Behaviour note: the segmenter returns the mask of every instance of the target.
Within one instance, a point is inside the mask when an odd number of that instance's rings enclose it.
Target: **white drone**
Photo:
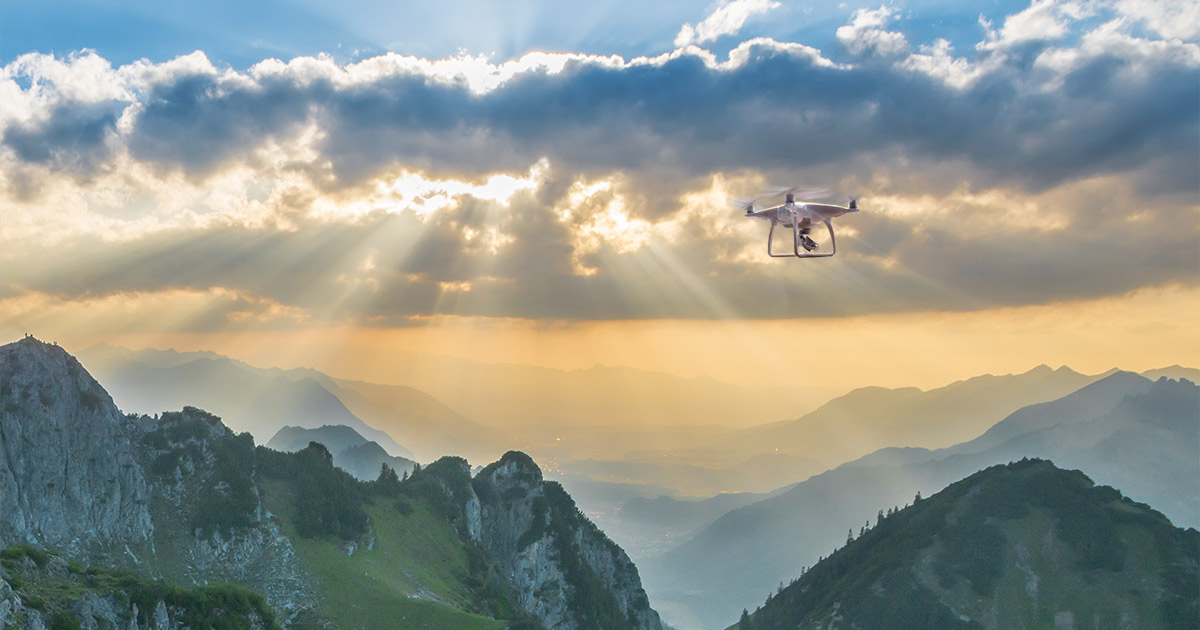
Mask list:
[[[805,197],[820,198],[829,195],[827,190],[809,190],[792,188],[754,198],[750,200],[731,200],[740,208],[745,210],[745,216],[769,221],[771,225],[768,237],[768,255],[772,257],[794,257],[798,258],[831,257],[836,253],[836,241],[831,223],[832,219],[848,213],[858,212],[855,199],[849,199],[848,206],[843,206],[795,200],[797,192]],[[777,254],[773,252],[773,232],[777,225],[793,228],[793,252]],[[820,245],[809,236],[812,228],[819,223],[824,223],[830,235],[831,252],[815,253]],[[776,196],[780,194],[785,194],[785,203],[779,206],[755,212],[754,205],[759,198]]]

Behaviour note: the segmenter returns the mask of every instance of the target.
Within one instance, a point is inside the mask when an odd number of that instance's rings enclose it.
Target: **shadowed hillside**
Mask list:
[[[892,628],[950,629],[1067,628],[1192,630],[1200,625],[1200,532],[1176,528],[1160,514],[1106,486],[1096,486],[1081,472],[1061,470],[1042,460],[1025,460],[984,470],[896,513],[880,514],[874,526],[771,597],[764,606],[732,627],[741,630]]]

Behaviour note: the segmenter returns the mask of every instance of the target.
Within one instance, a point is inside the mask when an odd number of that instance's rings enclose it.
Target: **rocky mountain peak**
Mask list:
[[[486,467],[480,474],[489,483],[501,491],[518,486],[526,488],[538,488],[543,480],[541,469],[528,454],[518,451],[508,451],[497,461]]]
[[[72,549],[99,539],[139,540],[147,538],[153,529],[147,505],[148,487],[134,456],[133,439],[138,434],[134,421],[124,418],[104,389],[63,348],[29,337],[0,347],[0,546],[23,541]]]
[[[540,468],[527,454],[512,450],[477,474],[472,484],[477,495],[481,513],[479,540],[515,595],[515,600],[522,610],[538,619],[545,627],[566,630],[601,627],[637,630],[662,630],[658,614],[651,609],[636,568],[626,554],[581,513],[567,492],[556,482],[544,482]]]

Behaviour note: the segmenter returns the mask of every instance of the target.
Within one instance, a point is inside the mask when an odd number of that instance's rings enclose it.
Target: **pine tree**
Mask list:
[[[752,626],[748,611],[744,608],[739,621],[738,626],[738,630],[752,630]]]

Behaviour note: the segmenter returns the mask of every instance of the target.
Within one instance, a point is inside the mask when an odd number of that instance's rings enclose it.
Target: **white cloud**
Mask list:
[[[689,24],[684,24],[674,42],[677,47],[683,47],[694,44],[701,44],[713,41],[722,36],[736,34],[752,16],[765,13],[779,6],[780,2],[773,0],[726,0],[702,21],[694,26]]]
[[[850,53],[859,57],[870,57],[893,58],[905,55],[909,49],[909,44],[903,33],[888,31],[884,28],[894,16],[894,10],[886,5],[875,10],[859,9],[854,12],[850,24],[839,27],[836,32],[837,38]]]
[[[1195,0],[1117,0],[1116,5],[1117,10],[1135,21],[1139,21],[1153,31],[1166,38],[1176,38],[1193,41],[1200,39],[1200,3]]]

